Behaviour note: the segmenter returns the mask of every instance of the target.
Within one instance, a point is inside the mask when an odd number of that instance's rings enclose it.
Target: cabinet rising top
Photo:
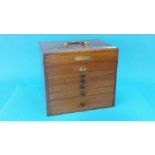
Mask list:
[[[43,52],[43,54],[62,53],[69,52],[78,52],[96,50],[100,50],[98,51],[105,49],[117,49],[117,47],[110,44],[106,42],[99,39],[87,39],[85,40],[81,40],[69,41],[71,40],[65,41],[46,41],[40,42],[40,45]]]

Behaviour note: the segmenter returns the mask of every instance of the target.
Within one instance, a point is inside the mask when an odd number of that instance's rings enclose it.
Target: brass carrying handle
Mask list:
[[[84,47],[88,46],[88,42],[84,41],[67,41],[69,42],[64,42],[64,47],[66,48],[70,45],[80,45]]]

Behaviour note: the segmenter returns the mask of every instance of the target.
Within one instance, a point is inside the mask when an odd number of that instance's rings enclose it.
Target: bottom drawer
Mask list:
[[[52,115],[64,113],[79,111],[93,109],[99,108],[112,106],[113,104],[113,94],[103,94],[105,95],[100,95],[90,96],[75,98],[59,100],[50,100],[48,106],[48,115]]]

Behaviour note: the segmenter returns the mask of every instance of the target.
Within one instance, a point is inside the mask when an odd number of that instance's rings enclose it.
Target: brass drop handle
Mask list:
[[[86,106],[86,103],[85,102],[81,102],[80,105],[82,107]]]
[[[85,85],[81,85],[81,89],[85,89]]]
[[[85,92],[84,94],[82,91],[81,96],[85,96]]]
[[[88,42],[84,41],[69,41],[67,42],[68,41],[64,42],[64,47],[67,48],[69,47],[67,46],[74,45],[80,45],[84,47],[88,46]]]
[[[84,78],[87,76],[85,74],[81,74],[81,78],[85,79]]]
[[[87,81],[84,79],[82,79],[80,80],[81,84],[83,84]]]
[[[81,77],[81,81],[80,79],[81,83],[83,83],[87,80],[86,79],[85,77]]]
[[[85,96],[86,94],[86,92],[82,90],[81,92],[81,96]]]

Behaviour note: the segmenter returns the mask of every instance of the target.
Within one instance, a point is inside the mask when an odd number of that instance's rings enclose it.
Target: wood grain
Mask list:
[[[68,91],[55,92],[53,93],[49,92],[49,96],[50,100],[56,100],[69,98],[80,97],[81,95],[81,90],[79,89],[74,89],[76,90]],[[85,92],[85,96],[88,96],[100,94],[112,94],[113,92],[113,87],[107,86],[109,87],[102,87],[104,88],[100,87],[102,88],[89,89],[87,88],[83,90]]]
[[[48,85],[49,83],[49,92],[52,93],[59,92],[68,91],[72,91],[78,89],[80,89],[80,83],[78,82],[72,83],[68,83],[61,85],[54,85],[49,82]],[[111,80],[103,80],[99,81],[101,80],[98,81],[86,82],[86,89],[94,89],[99,88],[110,87],[114,85],[115,79]]]
[[[109,60],[117,60],[118,49],[102,49],[97,51],[93,50],[88,52],[75,52],[54,54],[53,53],[51,54],[45,54],[44,57],[44,64],[48,66],[49,65],[57,65],[70,64],[74,63],[75,64],[82,63],[80,62],[76,62],[75,59],[76,57],[81,56],[88,56],[88,55],[92,57],[92,59],[87,61],[83,61],[84,63],[89,62],[95,62]]]
[[[75,84],[79,83],[81,78],[80,75],[81,74],[74,76],[76,75],[71,75],[67,76],[69,74],[66,74],[66,76],[56,76],[51,77],[50,75],[47,75],[47,79],[48,79],[50,85],[53,86],[65,85],[66,83],[66,85],[75,83]],[[85,74],[85,78],[87,83],[88,81],[91,85],[91,82],[100,82],[104,81],[103,82],[108,80],[112,80],[114,79],[114,75],[116,74],[112,73],[107,73],[106,75],[104,71],[102,75],[102,73],[98,76],[92,76],[88,73]],[[93,73],[92,71],[91,73]]]
[[[102,95],[99,95],[83,97],[75,98],[60,100],[51,100],[50,102],[50,106],[48,110],[48,115],[52,115],[64,113],[79,111],[93,109],[107,107],[112,106],[112,102],[113,94],[106,94]]]
[[[79,111],[98,108],[105,107],[113,106],[115,101],[116,77],[117,72],[118,54],[118,48],[104,48],[102,49],[95,49],[97,50],[92,49],[79,51],[51,52],[45,52],[44,57],[44,71],[46,88],[47,110],[48,115],[52,115],[71,112]],[[75,58],[80,56],[91,56],[90,60],[75,61]],[[87,69],[84,73],[79,70],[81,66],[85,66]],[[84,79],[80,80],[83,75]]]
[[[115,67],[117,63],[116,61],[105,61],[103,62],[86,63],[83,63],[83,62],[79,64],[73,64],[59,65],[51,66],[53,65],[46,67],[46,68],[45,72],[50,76],[51,73],[53,76],[58,75],[70,74],[74,74],[81,71],[79,71],[79,70],[81,66],[85,66],[87,68],[87,72],[103,71],[105,71],[105,72],[110,70],[113,71],[115,70]]]

